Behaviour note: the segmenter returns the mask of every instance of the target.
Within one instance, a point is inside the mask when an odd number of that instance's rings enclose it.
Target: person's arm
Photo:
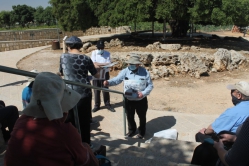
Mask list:
[[[228,152],[224,149],[224,145],[221,139],[219,142],[214,141],[214,147],[217,151],[219,157],[222,162],[225,166],[229,166],[228,165],[225,160],[225,156],[227,153]]]
[[[60,76],[63,76],[63,70],[61,60],[61,56],[60,59],[60,63],[59,68],[59,72],[57,73],[56,74]]]
[[[64,133],[65,131],[65,141],[66,147],[69,151],[70,152],[75,163],[75,165],[79,165],[83,166],[87,165],[92,166],[98,166],[99,164],[98,160],[93,153],[89,145],[85,143],[82,143],[80,136],[75,128],[70,124],[65,124],[66,127]]]
[[[95,67],[92,60],[90,58],[88,63],[89,67],[89,71],[93,77],[94,76],[95,78],[99,78],[99,73]]]
[[[249,150],[249,118],[247,118],[245,122],[244,122],[239,134],[238,134],[235,142],[232,147],[226,154],[224,158],[225,158],[225,162],[230,166],[244,165],[248,165],[249,161],[249,156],[248,158]]]
[[[147,75],[146,74],[147,87],[141,92],[142,94],[143,95],[139,94],[138,95],[139,98],[144,97],[149,95],[153,88],[154,87],[149,73],[146,69]]]
[[[112,86],[120,84],[124,79],[126,75],[126,72],[127,68],[124,69],[115,77],[109,80],[105,81],[104,81],[103,85],[104,83],[104,86]]]

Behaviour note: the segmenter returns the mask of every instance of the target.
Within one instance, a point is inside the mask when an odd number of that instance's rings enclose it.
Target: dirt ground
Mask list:
[[[229,84],[235,83],[241,80],[249,81],[249,76],[248,72],[249,68],[240,69],[232,71],[228,71],[216,73],[209,73],[209,76],[203,76],[199,79],[193,78],[189,76],[178,75],[174,77],[169,77],[169,79],[153,80],[154,88],[148,97],[149,109],[157,110],[161,110],[199,114],[220,114],[227,108],[232,106],[230,91],[226,89],[226,85]],[[29,71],[36,68],[39,72],[48,71],[56,73],[59,67],[59,58],[63,50],[52,50],[49,48],[30,55],[19,61],[17,65],[18,68],[24,70]],[[190,45],[200,46],[202,52],[215,53],[217,48],[233,49],[237,51],[240,51],[249,59],[249,54],[243,52],[244,51],[249,51],[249,43],[243,42],[226,40],[216,40],[212,41],[198,40],[197,41],[185,42],[180,42],[183,46]],[[139,44],[135,46],[131,44],[124,49],[118,48],[106,49],[111,52],[122,51],[130,51],[136,49],[147,51],[150,51],[143,48],[141,48]],[[111,103],[115,107],[121,107],[122,95],[111,94]],[[217,35],[232,36],[238,37],[239,36],[243,36],[243,34],[226,32],[216,32]],[[118,85],[110,88],[111,89],[121,91],[123,90],[122,84]],[[118,72],[112,72],[111,77],[115,76]]]

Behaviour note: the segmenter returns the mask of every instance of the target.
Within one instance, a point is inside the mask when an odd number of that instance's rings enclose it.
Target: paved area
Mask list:
[[[144,141],[152,137],[154,133],[163,130],[171,128],[178,130],[178,139],[186,141],[194,141],[194,136],[197,131],[202,127],[206,127],[219,115],[206,115],[190,114],[164,111],[148,110],[147,115],[147,132]],[[93,125],[92,126],[92,137],[95,137],[99,135],[103,135],[109,137],[117,137],[121,140],[124,136],[124,124],[122,103],[113,104],[116,110],[116,113],[110,112],[104,108],[93,114],[94,120],[99,122]],[[21,94],[24,87],[26,83],[26,77],[17,75],[0,72],[0,100],[5,101],[6,105],[16,105],[20,112],[22,109]],[[42,46],[44,47],[39,47],[12,51],[0,52],[0,65],[16,68],[16,65],[19,60],[31,54],[43,49],[52,46]],[[107,37],[111,35],[98,35],[85,37],[81,37],[82,41],[91,38]],[[138,119],[136,116],[136,120],[138,123]]]

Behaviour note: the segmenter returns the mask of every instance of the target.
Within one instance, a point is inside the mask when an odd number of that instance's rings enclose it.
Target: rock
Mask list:
[[[178,55],[174,55],[170,53],[164,53],[163,52],[155,54],[153,60],[151,64],[154,66],[162,66],[166,65],[175,64],[178,60]]]
[[[161,44],[161,48],[167,50],[174,51],[172,50],[176,51],[180,49],[181,47],[181,45],[179,44]]]
[[[86,50],[93,45],[92,44],[91,42],[88,42],[84,44],[82,48],[85,50]]]
[[[119,46],[123,47],[124,46],[124,42],[119,40],[117,37],[116,39],[112,39],[109,44],[110,44],[110,47],[114,47]]]
[[[230,64],[231,57],[231,53],[226,49],[221,49],[223,48],[219,49],[218,50],[214,55],[215,61],[214,59],[213,69],[214,67],[217,71],[221,72],[219,71],[223,71],[228,70],[228,68]]]
[[[212,68],[211,71],[211,72],[216,73],[217,71],[217,69],[216,68]]]
[[[155,47],[151,44],[150,44],[146,46],[146,49],[153,50],[154,48]]]
[[[193,46],[192,45],[190,49],[194,51],[200,51],[200,47]]]
[[[169,81],[171,80],[167,77],[165,77],[164,79],[165,81]]]
[[[181,50],[186,51],[190,50],[190,47],[182,47]]]
[[[204,62],[199,58],[198,58],[193,54],[189,53],[185,53],[185,54],[179,57],[180,63],[181,61],[181,66],[178,67],[180,68],[182,73],[188,73],[190,76],[199,77],[200,75],[208,72],[208,68],[206,67]]]
[[[244,56],[240,53],[236,51],[232,50],[230,51],[231,55],[231,64],[233,67],[234,68],[240,68],[238,67],[243,66],[247,65],[247,60],[245,56]]]
[[[97,49],[96,46],[92,46],[88,48],[87,51],[88,52],[92,52],[92,51]]]

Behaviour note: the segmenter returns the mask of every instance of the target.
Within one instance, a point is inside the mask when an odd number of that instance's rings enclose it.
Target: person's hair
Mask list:
[[[77,49],[77,50],[83,47],[83,43],[68,43],[65,45],[71,49]]]
[[[239,94],[240,93],[242,95],[243,99],[243,101],[249,101],[249,96],[244,95],[243,93],[237,90]]]

